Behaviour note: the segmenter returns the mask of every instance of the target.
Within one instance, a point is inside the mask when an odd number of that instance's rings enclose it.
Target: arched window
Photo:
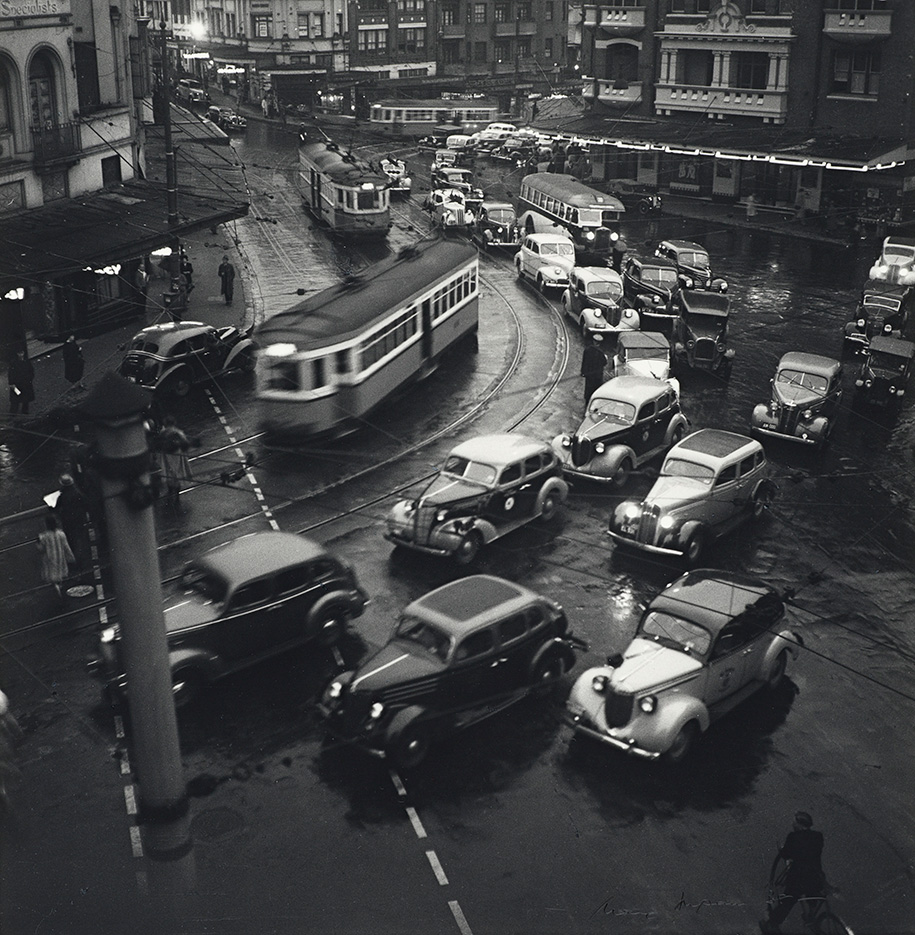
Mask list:
[[[10,92],[11,82],[8,70],[4,64],[0,61],[0,132],[12,130],[11,97]]]
[[[32,128],[39,129],[55,126],[58,124],[55,88],[54,69],[46,53],[39,53],[33,59],[29,69],[29,88]]]

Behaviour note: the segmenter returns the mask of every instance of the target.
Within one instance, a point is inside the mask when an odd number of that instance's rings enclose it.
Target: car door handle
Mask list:
[[[490,664],[490,668],[495,668],[502,664],[507,663],[507,658],[503,657],[495,660]]]

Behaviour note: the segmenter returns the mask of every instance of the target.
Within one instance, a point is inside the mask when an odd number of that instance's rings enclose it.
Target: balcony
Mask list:
[[[888,39],[891,34],[891,26],[892,10],[853,11],[825,10],[825,22],[823,32],[832,40],[848,44],[866,43],[878,39]]]
[[[593,28],[598,28],[608,35],[615,36],[626,36],[636,34],[645,28],[645,9],[641,7],[626,5],[619,3],[608,3],[600,5],[584,7],[584,25]]]
[[[32,128],[33,148],[33,161],[36,168],[47,167],[55,167],[65,163],[74,163],[78,161],[80,149],[79,125],[75,123],[67,123],[42,129]]]
[[[642,86],[639,82],[629,83],[615,79],[599,79],[585,76],[581,79],[584,83],[582,96],[589,101],[596,101],[606,106],[627,107],[642,102]]]
[[[451,24],[449,25],[444,25],[441,30],[441,37],[444,39],[465,39],[466,29],[464,24]]]
[[[657,84],[655,98],[655,110],[658,115],[669,115],[674,112],[688,112],[705,114],[712,118],[724,119],[736,116],[747,116],[760,118],[766,123],[782,124],[785,120],[787,111],[787,92],[783,90],[754,90],[723,87],[686,86]]]

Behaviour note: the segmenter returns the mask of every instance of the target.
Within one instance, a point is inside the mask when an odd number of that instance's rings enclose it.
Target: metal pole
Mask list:
[[[172,139],[171,109],[170,111],[171,97],[169,85],[169,74],[166,29],[166,22],[164,18],[160,21],[161,61],[161,66],[160,70],[164,100],[163,123],[166,167],[167,201],[168,223],[171,228],[178,225],[177,178],[176,163]],[[168,5],[163,1],[163,18]]]

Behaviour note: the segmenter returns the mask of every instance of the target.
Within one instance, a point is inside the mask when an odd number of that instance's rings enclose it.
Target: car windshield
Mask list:
[[[642,281],[656,285],[668,287],[675,285],[677,281],[677,275],[676,270],[667,268],[651,267],[643,267],[642,272]]]
[[[621,284],[615,281],[595,281],[588,284],[586,288],[586,292],[589,296],[605,298],[615,298],[621,296],[622,292]]]
[[[865,307],[884,309],[892,311],[898,311],[901,306],[901,300],[895,299],[888,297],[877,295],[865,295],[863,302]]]
[[[507,225],[512,223],[515,219],[515,215],[513,211],[509,209],[487,209],[487,218],[494,223]]]
[[[594,419],[602,419],[624,425],[629,425],[635,423],[636,407],[630,403],[608,398],[592,398],[589,409],[589,415]]]
[[[662,476],[685,477],[696,479],[709,486],[714,478],[714,472],[712,468],[680,458],[670,457],[664,462],[661,472]]]
[[[883,252],[884,257],[887,262],[896,264],[912,262],[915,257],[915,248],[909,246],[890,243],[885,246]]]
[[[669,352],[662,348],[642,347],[629,347],[625,349],[625,355],[627,360],[640,360],[649,359],[668,360]]]
[[[217,604],[221,603],[225,600],[228,589],[227,584],[223,579],[206,570],[190,564],[184,571],[181,578],[181,589],[187,593],[192,593],[201,597],[207,602]]]
[[[788,384],[798,386],[820,393],[825,393],[828,386],[828,382],[825,376],[817,374],[812,374],[791,369],[783,369],[778,372],[777,379],[777,383]]]
[[[644,617],[637,635],[683,651],[690,654],[703,655],[708,651],[711,641],[711,634],[701,626],[663,611],[649,610]]]
[[[442,472],[486,486],[493,486],[498,472],[494,466],[479,462],[455,455],[451,455],[446,461]]]
[[[869,355],[871,368],[876,369],[901,373],[905,372],[907,358],[893,354],[876,351],[871,350]]]
[[[693,252],[683,251],[678,256],[678,261],[680,264],[696,268],[709,268],[709,258],[707,253],[701,252]]]
[[[395,633],[395,638],[422,648],[444,662],[447,658],[450,646],[450,638],[445,634],[427,622],[405,614],[398,623]]]
[[[541,255],[549,255],[574,256],[574,247],[571,242],[559,243],[547,243],[542,244],[541,251]]]

